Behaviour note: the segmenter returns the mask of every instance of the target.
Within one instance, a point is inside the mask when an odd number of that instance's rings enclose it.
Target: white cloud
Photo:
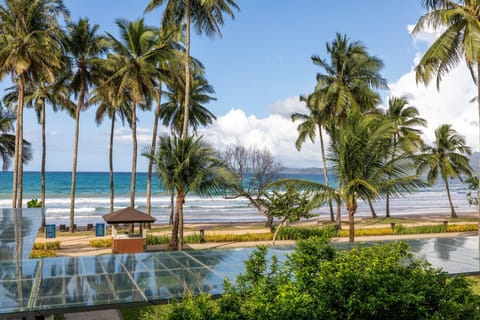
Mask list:
[[[477,89],[465,63],[462,62],[441,79],[440,90],[437,90],[435,78],[427,87],[421,83],[417,84],[415,78],[415,72],[413,68],[399,79],[393,83],[389,84],[391,95],[396,96],[403,96],[407,97],[410,103],[418,108],[421,116],[428,120],[428,128],[424,130],[424,137],[430,144],[434,139],[434,131],[440,124],[451,124],[455,130],[466,137],[466,143],[475,150],[479,150],[479,141],[478,114],[476,102],[472,103],[469,101],[477,95]],[[431,44],[438,36],[440,32],[427,31],[416,35],[417,40],[421,40]],[[417,52],[414,63],[417,64],[423,53]]]
[[[293,96],[295,97],[290,97],[284,100],[278,101],[272,105],[267,107],[272,114],[277,114],[285,117],[290,118],[290,115],[297,112],[304,113],[308,113],[305,103],[300,101],[298,96]]]
[[[210,128],[202,129],[199,133],[216,148],[220,150],[224,150],[226,146],[238,144],[247,147],[255,147],[261,149],[265,148],[269,150],[276,159],[286,166],[291,167],[302,167],[321,166],[320,150],[318,143],[314,145],[309,141],[305,143],[300,153],[295,149],[295,142],[297,138],[297,124],[279,114],[272,114],[265,118],[258,118],[253,115],[247,115],[243,110],[233,109],[226,114],[217,118],[214,124]]]

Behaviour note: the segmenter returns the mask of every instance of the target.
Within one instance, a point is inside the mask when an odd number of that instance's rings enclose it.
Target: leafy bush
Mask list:
[[[92,247],[97,248],[107,248],[112,246],[112,238],[105,238],[103,239],[93,239],[89,241],[89,245]]]
[[[337,231],[334,226],[329,226],[325,228],[316,228],[294,227],[285,227],[280,230],[278,236],[277,236],[279,240],[298,240],[307,239],[313,237],[321,237],[325,236],[330,237],[337,235]]]
[[[147,236],[146,241],[147,245],[155,245],[168,244],[170,241],[170,237],[166,236],[155,235],[147,234]]]
[[[46,242],[48,243],[42,242],[35,242],[33,246],[33,250],[46,250],[44,249],[51,250],[56,250],[60,249],[61,244],[60,241],[55,241],[51,242]]]
[[[236,242],[259,241],[268,241],[272,240],[273,234],[269,232],[267,233],[258,233],[236,234],[205,234],[205,242]]]
[[[360,229],[355,229],[355,236],[375,236],[388,235],[392,235],[396,234],[394,230],[390,228],[371,228],[365,229],[367,228],[364,228]],[[343,229],[338,232],[338,236],[343,237],[348,237],[349,233],[349,229]]]
[[[408,251],[408,245],[402,242],[368,247],[355,247],[348,251],[339,251],[332,247],[326,238],[313,238],[299,243],[295,252],[282,265],[275,257],[267,260],[267,249],[262,247],[252,253],[246,264],[246,273],[237,277],[234,284],[226,282],[224,296],[217,300],[210,300],[208,295],[202,295],[198,297],[188,296],[183,300],[175,303],[165,319],[273,319],[453,319],[480,319],[480,297],[472,292],[471,285],[464,277],[449,277],[446,273],[431,267],[426,263],[416,259]]]
[[[39,200],[35,198],[27,202],[27,208],[42,208],[42,201]]]
[[[30,256],[31,259],[45,258],[48,257],[56,257],[57,255],[57,254],[56,250],[55,250],[36,249],[35,249],[31,251]]]
[[[444,224],[441,224],[437,225],[426,225],[422,226],[404,227],[401,225],[396,226],[395,229],[395,234],[401,235],[410,234],[415,234],[436,233],[442,233],[447,231],[447,226]]]
[[[447,232],[461,232],[478,231],[478,224],[459,224],[457,225],[448,225],[447,230]]]

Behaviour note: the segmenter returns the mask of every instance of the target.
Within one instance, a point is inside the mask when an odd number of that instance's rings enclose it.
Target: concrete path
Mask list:
[[[119,310],[115,309],[112,309],[108,310],[103,310],[84,312],[72,313],[68,314],[64,314],[64,319],[67,320],[123,320],[123,319]]]

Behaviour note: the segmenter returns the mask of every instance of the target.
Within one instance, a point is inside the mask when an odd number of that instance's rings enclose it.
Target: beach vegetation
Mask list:
[[[184,112],[181,139],[187,139],[190,116],[190,110],[191,86],[190,53],[191,23],[199,35],[205,33],[208,37],[216,34],[221,35],[220,28],[224,22],[224,13],[234,19],[234,10],[240,9],[234,0],[220,0],[210,1],[188,0],[183,1],[169,0],[150,0],[145,11],[149,12],[166,3],[162,19],[162,26],[166,27],[169,25],[181,25],[185,24],[185,29],[186,37],[185,42],[184,63],[185,77]]]
[[[164,319],[388,319],[480,319],[480,296],[473,293],[471,282],[462,276],[453,277],[421,260],[417,260],[409,251],[408,245],[404,242],[354,247],[350,250],[335,249],[325,238],[315,238],[299,242],[294,253],[290,255],[283,264],[275,257],[267,258],[267,247],[258,247],[245,263],[245,273],[237,276],[235,283],[225,282],[225,291],[221,298],[213,300],[206,293],[199,296],[188,295],[181,300],[174,302],[167,314],[157,314],[157,318]]]
[[[200,138],[189,137],[185,139],[179,138],[175,136],[161,136],[159,140],[158,148],[153,159],[157,174],[162,187],[168,192],[175,191],[176,197],[176,209],[170,244],[169,245],[169,250],[182,250],[184,238],[183,206],[188,193],[195,192],[201,196],[210,196],[219,193],[228,182],[232,180],[232,175],[219,158],[216,151],[209,145]],[[150,153],[143,153],[145,157],[150,157]]]
[[[0,19],[1,23],[0,44],[1,49],[0,56],[0,73],[2,78],[9,73],[18,89],[18,102],[15,109],[16,121],[15,143],[13,165],[12,202],[12,208],[22,208],[23,188],[24,142],[23,135],[25,96],[27,86],[42,79],[54,83],[56,72],[64,66],[62,55],[62,38],[60,26],[57,17],[67,18],[69,13],[61,0],[24,1],[6,0],[0,6]]]
[[[14,124],[16,117],[14,113],[5,108],[0,103],[0,158],[2,161],[2,170],[5,171],[9,169],[12,164],[12,159],[15,154],[15,135],[13,134],[14,130]],[[22,153],[24,158],[24,163],[28,163],[28,162],[32,157],[32,152],[31,145],[28,141],[24,140],[23,145],[24,149]]]
[[[471,154],[471,148],[465,145],[465,137],[461,135],[448,124],[442,124],[435,131],[435,140],[432,146],[426,146],[419,157],[418,172],[428,171],[427,176],[428,182],[433,185],[437,180],[440,177],[444,183],[451,211],[451,217],[456,219],[457,215],[452,201],[449,184],[449,179],[456,178],[462,180],[462,176],[471,177],[474,171],[470,165],[468,156]]]
[[[424,142],[421,136],[422,132],[418,127],[426,127],[427,121],[423,118],[419,117],[419,112],[417,108],[410,105],[407,99],[403,97],[390,97],[388,101],[388,108],[386,109],[385,116],[392,124],[393,130],[391,136],[390,151],[391,157],[388,164],[389,168],[388,176],[391,177],[391,174],[397,161],[402,161],[406,158],[412,157],[419,152],[424,145]],[[385,192],[385,214],[386,218],[390,218],[390,187],[387,185]]]
[[[221,155],[222,160],[235,175],[236,179],[232,180],[225,188],[226,198],[229,199],[246,198],[253,207],[262,215],[266,217],[265,227],[271,228],[273,223],[273,216],[267,212],[261,204],[261,200],[267,192],[269,184],[280,178],[280,172],[283,167],[281,163],[275,160],[272,155],[267,149],[249,148],[239,145],[233,145],[226,148]]]
[[[55,257],[57,256],[57,252],[56,250],[46,249],[33,249],[30,254],[30,259],[35,259],[46,258]]]
[[[102,239],[93,239],[89,241],[89,245],[92,247],[97,248],[105,248],[112,247],[112,238],[110,237]]]
[[[42,201],[40,201],[36,198],[34,198],[27,202],[27,208],[42,208],[43,206],[43,205]]]
[[[59,241],[50,241],[46,242],[35,242],[33,246],[33,250],[40,250],[44,249],[49,250],[56,250],[60,249],[61,245],[61,242]]]
[[[68,61],[70,69],[68,75],[68,88],[77,100],[74,112],[75,118],[74,145],[74,149],[72,165],[72,178],[70,208],[70,225],[69,229],[72,233],[75,232],[74,223],[76,180],[76,176],[78,157],[78,146],[80,119],[80,115],[90,105],[89,101],[90,89],[99,84],[102,73],[100,66],[100,57],[108,51],[110,44],[106,36],[99,35],[99,25],[90,23],[88,18],[82,18],[75,22],[70,22],[67,26],[67,33],[64,39],[64,45],[66,48],[66,58]]]
[[[314,216],[311,212],[310,202],[307,193],[296,190],[291,184],[284,190],[273,190],[269,193],[265,194],[260,203],[270,215],[280,220],[280,222],[273,233],[272,245],[274,245],[277,236],[282,227],[288,222],[296,222],[301,220],[310,218]]]
[[[322,164],[324,177],[325,185],[330,186],[330,185],[327,167],[326,153],[324,139],[324,126],[328,124],[330,115],[328,109],[322,105],[323,100],[322,100],[320,95],[311,94],[307,96],[300,96],[300,101],[304,101],[308,110],[308,114],[300,113],[299,112],[291,114],[291,119],[293,122],[300,121],[297,127],[298,137],[295,143],[296,148],[299,152],[308,137],[313,144],[318,130],[322,160]],[[330,219],[333,223],[335,219],[332,200],[329,198],[328,203],[330,215]]]

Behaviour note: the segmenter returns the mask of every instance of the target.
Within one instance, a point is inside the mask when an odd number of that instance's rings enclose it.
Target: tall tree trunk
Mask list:
[[[112,115],[111,130],[110,135],[109,156],[109,173],[110,195],[110,212],[113,212],[114,208],[114,182],[113,161],[113,147],[114,139],[115,117],[115,111]]]
[[[393,165],[396,151],[397,138],[396,133],[394,133],[393,140],[393,147],[391,163],[390,162],[389,167],[388,180],[391,180],[392,173],[393,169]],[[390,187],[391,186],[387,185],[386,194],[386,218],[390,218]]]
[[[147,183],[146,198],[146,210],[148,215],[151,215],[151,185],[153,166],[153,158],[155,154],[157,135],[158,127],[159,113],[160,115],[161,93],[162,93],[161,82],[157,98],[157,106],[155,110],[154,117],[154,123],[153,127],[152,140],[150,152],[150,157],[148,165]],[[147,227],[151,228],[150,223]]]
[[[444,180],[446,188],[448,199],[450,205],[451,211],[451,217],[453,218],[457,218],[457,215],[455,211],[451,197],[450,191],[449,189],[448,178],[445,178]]]
[[[181,195],[181,199],[180,203],[177,203],[177,209],[179,213],[179,223],[178,230],[179,236],[178,247],[178,251],[182,251],[183,250],[184,242],[184,220],[183,209],[185,201],[185,195],[182,191]]]
[[[480,75],[480,61],[477,61],[477,110],[479,134],[479,143],[480,141]],[[480,201],[477,201],[477,205],[478,219],[479,217],[478,224],[479,246],[480,248]],[[477,175],[479,183],[477,187],[477,199],[480,200],[480,170],[479,170]]]
[[[22,208],[23,192],[23,113],[24,97],[25,83],[24,76],[21,74],[19,83],[18,106],[18,113],[17,122],[19,137],[18,143],[17,176],[17,204],[16,208]]]
[[[172,226],[174,221],[174,216],[175,208],[174,201],[175,193],[173,190],[171,193],[171,197],[170,201],[171,203],[170,208],[170,212],[169,225]]]
[[[324,144],[323,136],[322,127],[321,125],[318,125],[319,132],[320,142],[322,157],[323,169],[325,184],[327,186],[329,186],[329,182],[327,166],[326,161],[325,151]],[[335,221],[334,213],[332,201],[330,198],[328,201],[328,203],[330,211],[330,217],[331,223]]]
[[[132,161],[131,186],[130,193],[130,205],[133,209],[135,206],[135,198],[136,178],[136,174],[137,152],[137,146],[136,125],[136,104],[133,104],[132,109],[132,140],[133,142]]]
[[[15,127],[15,145],[14,156],[13,173],[12,194],[12,208],[16,208],[17,202],[17,197],[18,191],[17,186],[18,186],[17,182],[18,174],[18,165],[19,137],[19,128],[18,123]],[[16,116],[18,119],[19,110],[20,106],[18,103],[16,111]]]
[[[341,220],[341,200],[339,199],[337,199],[336,204],[336,224],[337,230],[341,230],[342,229]],[[337,191],[340,195],[341,186],[341,182],[339,180],[338,183]]]
[[[78,150],[79,128],[80,114],[84,107],[84,101],[85,97],[86,85],[85,81],[82,81],[82,86],[80,89],[80,91],[75,114],[75,127],[74,146],[74,150],[72,170],[72,180],[71,193],[70,216],[70,230],[72,233],[75,232],[74,227],[74,215],[75,203],[76,181],[77,160]]]
[[[189,106],[190,104],[190,62],[189,64],[190,58],[190,34],[191,28],[190,24],[191,16],[191,0],[186,0],[186,34],[185,57],[185,93],[184,114],[182,135],[182,139],[186,139],[188,135]]]
[[[347,208],[349,220],[349,242],[354,242],[354,229],[355,231],[354,224],[354,215],[356,210],[356,206],[348,206]]]
[[[42,152],[41,175],[41,202],[42,208],[45,208],[45,201],[46,201],[45,197],[46,189],[45,191],[46,183],[46,179],[45,175],[46,175],[45,169],[46,165],[46,106],[44,100],[41,106],[41,115],[42,137]],[[46,222],[45,217],[43,214],[42,219],[42,231],[44,230]]]
[[[181,210],[183,207],[183,203],[184,199],[183,192],[179,192],[177,193],[176,204],[176,209],[174,221],[172,230],[171,239],[168,248],[168,250],[179,250],[179,234]],[[183,231],[183,225],[182,227],[182,233]],[[182,218],[182,223],[183,221],[183,216]]]
[[[372,216],[372,218],[377,218],[377,215],[374,207],[372,202],[370,198],[368,198],[368,201],[367,199],[369,205]]]

